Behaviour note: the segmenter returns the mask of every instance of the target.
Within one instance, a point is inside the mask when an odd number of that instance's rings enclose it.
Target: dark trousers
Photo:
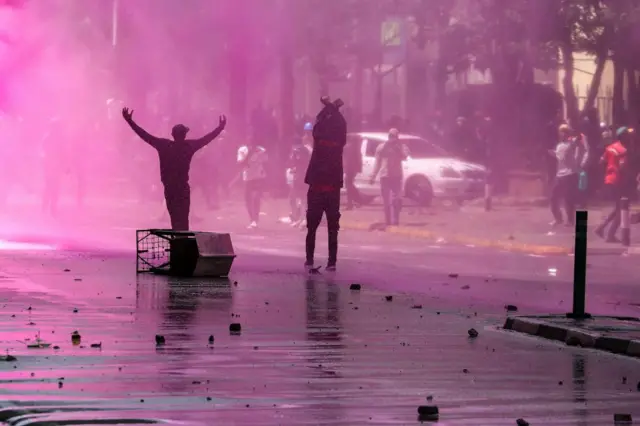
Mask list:
[[[550,204],[551,211],[555,221],[558,223],[562,223],[563,219],[561,211],[561,206],[563,203],[566,210],[567,223],[574,223],[576,206],[579,191],[578,184],[579,174],[572,174],[570,175],[555,178],[551,191]]]
[[[347,205],[348,208],[352,208],[354,205],[358,205],[363,204],[362,196],[360,192],[355,185],[355,179],[358,173],[348,172],[345,175],[344,183],[346,191]]]
[[[597,229],[603,233],[608,225],[609,229],[607,233],[607,238],[612,239],[614,238],[616,233],[620,226],[621,222],[621,202],[622,192],[620,189],[619,185],[610,184],[606,184],[604,188],[605,192],[605,196],[612,204],[612,211],[607,215],[602,223]]]
[[[314,191],[310,188],[307,193],[307,222],[306,251],[306,258],[307,264],[313,264],[314,260],[316,237],[316,233],[324,214],[326,215],[328,232],[328,249],[329,253],[328,264],[333,266],[337,260],[339,223],[340,215],[340,189],[329,191]]]
[[[245,181],[245,203],[249,217],[251,222],[258,222],[260,214],[262,197],[264,189],[264,181],[260,179]]]
[[[298,182],[294,181],[290,188],[289,196],[289,200],[291,211],[291,220],[294,222],[298,222],[303,218],[303,214],[305,201],[305,191],[306,189],[303,182]]]
[[[191,192],[189,184],[177,185],[173,185],[165,185],[164,193],[168,212],[170,217],[172,230],[177,231],[189,231],[190,198]]]
[[[395,226],[399,225],[399,216],[402,205],[402,178],[382,177],[380,179],[381,194],[384,206],[385,222],[388,225]]]

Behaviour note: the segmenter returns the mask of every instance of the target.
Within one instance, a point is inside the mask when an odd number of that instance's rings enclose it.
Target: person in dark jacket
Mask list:
[[[346,144],[347,124],[339,109],[343,105],[340,100],[332,102],[326,96],[322,100],[324,106],[316,118],[316,122],[313,128],[313,149],[309,165],[305,177],[305,182],[309,187],[307,195],[307,208],[306,267],[313,271],[316,234],[324,213],[326,215],[328,232],[328,246],[329,256],[326,270],[332,271],[336,268],[338,245],[338,237],[340,213],[340,192],[343,185],[343,152]]]
[[[159,156],[161,180],[164,186],[164,193],[168,212],[170,216],[172,229],[176,231],[189,231],[189,223],[190,199],[189,173],[192,159],[194,154],[212,141],[222,132],[226,125],[226,117],[221,114],[218,127],[198,140],[188,140],[186,137],[189,129],[180,123],[172,128],[172,140],[160,138],[153,136],[140,127],[132,118],[133,111],[123,107],[122,113],[123,117],[135,133],[143,140],[157,150]]]

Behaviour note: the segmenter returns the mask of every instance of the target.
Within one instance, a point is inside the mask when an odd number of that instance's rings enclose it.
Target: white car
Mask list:
[[[407,148],[409,152],[409,157],[404,163],[404,196],[423,206],[429,206],[434,199],[446,199],[461,202],[482,196],[484,188],[487,171],[484,166],[457,159],[438,146],[421,137],[407,134],[400,134],[400,140]],[[388,139],[388,134],[384,132],[363,132],[348,134],[348,143],[360,144],[362,159],[362,173],[358,174],[355,181],[356,186],[364,195],[380,196],[379,176],[372,186],[370,180],[375,164],[375,153],[377,148]],[[291,175],[288,170],[288,180],[291,181]]]

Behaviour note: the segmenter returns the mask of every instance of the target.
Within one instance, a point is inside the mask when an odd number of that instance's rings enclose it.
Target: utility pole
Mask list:
[[[117,46],[118,36],[118,26],[119,4],[119,0],[112,0],[112,45],[114,48]]]

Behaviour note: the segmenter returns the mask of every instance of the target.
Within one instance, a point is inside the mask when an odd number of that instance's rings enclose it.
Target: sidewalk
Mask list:
[[[582,320],[569,319],[565,316],[552,315],[548,316],[509,317],[504,325],[505,329],[558,341],[564,342],[570,346],[578,346],[597,349],[618,354],[636,357],[640,357],[640,320],[636,318],[620,317],[604,317],[600,316]]]
[[[554,229],[550,226],[551,216],[547,207],[528,207],[508,206],[498,207],[490,212],[485,212],[482,207],[471,205],[458,208],[441,206],[423,211],[415,207],[406,208],[403,212],[401,226],[387,228],[386,232],[417,238],[421,238],[440,243],[451,243],[543,255],[556,254],[561,255],[572,254],[574,245],[575,233],[574,227],[561,227]],[[379,227],[383,215],[381,206],[343,213],[343,224],[344,228],[375,229]],[[606,243],[591,232],[589,236],[589,252],[600,253],[622,254],[625,250],[621,245]],[[589,218],[590,224],[598,223],[606,212],[602,209],[592,209]],[[634,238],[632,230],[632,243],[640,242],[640,238]]]
[[[375,232],[383,232],[440,244],[451,244],[490,248],[539,255],[567,255],[573,253],[574,239],[574,228],[561,227],[555,230],[550,227],[551,216],[547,207],[520,204],[510,205],[508,200],[503,200],[489,213],[476,203],[461,206],[439,205],[424,209],[409,205],[402,210],[402,226],[384,228],[382,206],[378,203],[351,211],[342,210],[341,229]],[[55,221],[43,221],[39,214],[39,205],[17,205],[6,220],[13,221],[17,218],[26,226],[49,228],[65,226],[71,228],[78,224],[100,227],[110,226],[136,228],[168,227],[168,217],[163,217],[165,207],[160,203],[139,203],[134,200],[88,200],[87,212],[78,212],[72,203],[67,202],[67,216]],[[249,223],[242,200],[233,200],[219,210],[210,211],[196,193],[192,205],[192,228],[200,230],[223,230],[227,232],[246,232],[245,227]],[[263,204],[260,232],[281,232],[292,228],[278,221],[289,214],[288,200],[267,197]],[[590,231],[589,238],[589,252],[595,254],[622,254],[627,251],[619,244],[607,244]],[[629,254],[640,254],[640,231],[634,232],[637,227],[632,227],[632,247]],[[589,220],[591,224],[598,223],[606,212],[602,207],[591,209]],[[12,224],[4,227],[15,228]]]

